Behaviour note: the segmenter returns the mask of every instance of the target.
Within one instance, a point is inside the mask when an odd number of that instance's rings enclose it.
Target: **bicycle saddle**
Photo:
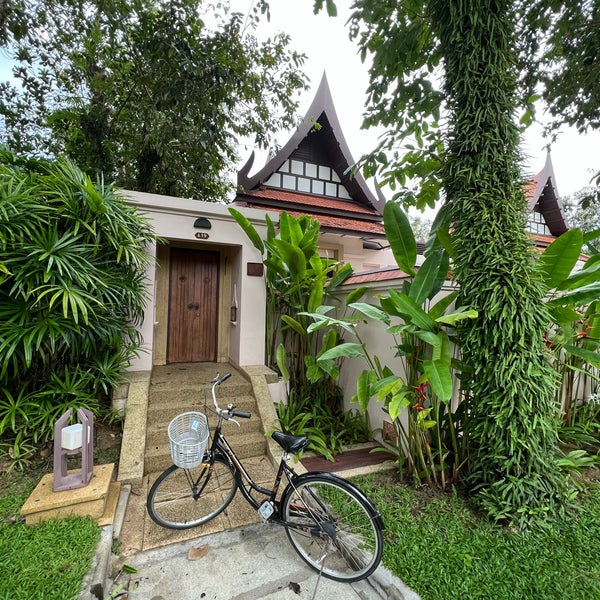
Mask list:
[[[273,432],[271,437],[283,448],[283,450],[289,453],[295,454],[308,446],[309,440],[306,435],[294,435],[285,433],[278,431]]]

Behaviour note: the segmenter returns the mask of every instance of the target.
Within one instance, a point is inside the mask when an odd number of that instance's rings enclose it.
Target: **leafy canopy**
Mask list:
[[[106,179],[128,189],[213,200],[223,198],[229,188],[223,172],[233,167],[240,138],[252,138],[263,148],[271,142],[271,132],[292,126],[297,103],[297,92],[307,87],[301,69],[305,57],[289,50],[289,37],[281,33],[259,44],[253,32],[268,7],[260,0],[249,17],[229,12],[228,4],[191,0],[102,0],[55,2],[48,0],[36,0],[14,5],[6,15],[1,39],[14,62],[15,83],[0,83],[0,139],[18,153],[49,156],[66,154],[89,174],[102,173]]]

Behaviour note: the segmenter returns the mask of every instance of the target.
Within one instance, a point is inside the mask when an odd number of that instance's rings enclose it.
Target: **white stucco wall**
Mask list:
[[[226,268],[232,268],[232,280],[236,285],[238,308],[238,319],[236,324],[231,324],[229,335],[229,359],[237,365],[262,365],[264,361],[264,340],[266,295],[263,277],[247,275],[247,263],[261,263],[261,256],[231,216],[226,205],[131,191],[123,191],[122,195],[149,219],[157,236],[173,244],[182,243],[199,248],[221,246],[232,249],[233,263]],[[154,340],[153,329],[155,322],[154,308],[156,291],[154,274],[151,269],[148,274],[148,291],[150,298],[141,331],[144,337],[144,346],[150,350]],[[259,210],[238,208],[253,224],[260,233],[264,229],[265,213]],[[131,366],[130,370],[150,370],[152,366],[152,351],[144,352]],[[210,220],[211,229],[194,229],[194,221],[201,216]],[[221,290],[221,294],[230,295],[233,290]],[[204,234],[208,239],[197,239]],[[155,248],[150,252],[155,256]]]

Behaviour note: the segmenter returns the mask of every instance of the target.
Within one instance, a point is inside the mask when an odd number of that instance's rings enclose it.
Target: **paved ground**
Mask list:
[[[302,561],[290,544],[282,527],[260,523],[256,514],[238,494],[225,520],[207,524],[203,527],[180,531],[164,529],[148,523],[145,505],[145,488],[135,489],[124,485],[114,524],[103,528],[93,567],[88,574],[78,600],[104,600],[109,597],[124,600],[281,600],[291,599],[354,600],[419,600],[419,596],[381,565],[368,580],[350,584],[337,582],[321,578]],[[120,540],[120,556],[112,555],[113,538]],[[135,568],[136,572],[128,575],[123,565]],[[230,520],[236,514],[235,523]]]
[[[277,526],[259,524],[214,534],[136,554],[126,559],[126,564],[138,570],[125,582],[129,600],[250,600],[269,599],[278,600],[310,598],[345,600],[418,600],[418,596],[381,566],[368,580],[351,584],[336,582],[320,577],[303,562],[290,545],[283,529]]]

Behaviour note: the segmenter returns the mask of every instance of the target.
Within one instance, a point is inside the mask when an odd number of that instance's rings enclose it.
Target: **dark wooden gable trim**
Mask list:
[[[530,213],[537,208],[542,215],[552,235],[557,237],[568,230],[567,221],[560,202],[555,182],[555,177],[552,163],[550,153],[548,153],[544,167],[540,173],[534,178],[529,187],[528,208]]]
[[[348,174],[349,168],[355,164],[342,132],[334,106],[326,76],[324,75],[315,97],[303,121],[287,143],[263,168],[253,175],[249,176],[255,157],[254,152],[238,174],[238,190],[242,193],[248,193],[265,185],[272,175],[278,171],[286,161],[292,158],[307,161],[321,161],[319,163],[333,168],[351,197],[351,200],[382,214],[385,198],[378,188],[376,197],[371,191],[360,173]]]

